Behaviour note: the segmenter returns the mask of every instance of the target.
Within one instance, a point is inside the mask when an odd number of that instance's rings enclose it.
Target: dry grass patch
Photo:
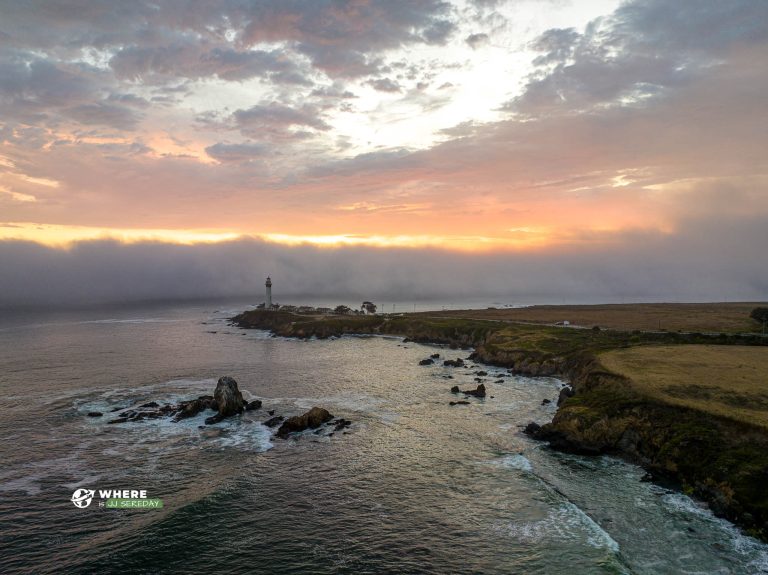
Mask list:
[[[740,346],[682,345],[678,346],[648,346],[610,351],[600,355],[601,362],[609,371],[623,375],[631,380],[640,391],[667,403],[694,408],[709,413],[763,426],[768,429],[768,347]]]
[[[754,308],[767,304],[748,302],[738,303],[686,303],[579,305],[561,305],[533,306],[529,308],[446,311],[439,314],[445,316],[540,323],[550,324],[569,320],[570,324],[590,327],[597,325],[606,328],[624,330],[657,330],[697,332],[744,332],[759,331],[762,327],[748,316]]]

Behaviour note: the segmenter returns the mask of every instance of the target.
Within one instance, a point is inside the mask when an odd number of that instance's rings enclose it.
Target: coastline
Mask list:
[[[368,316],[300,315],[287,312],[253,310],[235,316],[230,320],[240,328],[266,330],[277,336],[308,339],[358,335],[397,335],[416,342],[445,345],[453,349],[473,349],[472,360],[509,369],[519,375],[560,377],[569,383],[572,393],[562,394],[553,421],[526,429],[532,437],[548,442],[553,449],[587,455],[612,454],[642,466],[648,473],[646,479],[673,486],[708,503],[714,513],[740,526],[749,534],[768,542],[768,492],[762,487],[768,475],[768,430],[764,427],[680,405],[673,405],[641,391],[629,378],[606,369],[600,360],[601,354],[634,346],[677,345],[766,346],[766,340],[754,334],[651,332],[577,329],[464,317],[448,317],[432,314],[372,315]]]

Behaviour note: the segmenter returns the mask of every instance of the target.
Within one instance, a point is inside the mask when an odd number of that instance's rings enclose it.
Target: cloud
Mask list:
[[[447,301],[492,299],[503,303],[581,301],[698,301],[732,299],[759,301],[768,298],[768,268],[764,253],[764,220],[726,218],[692,221],[673,236],[652,232],[619,233],[608,242],[595,244],[585,249],[511,253],[463,254],[431,249],[317,248],[306,246],[289,247],[252,240],[190,246],[155,243],[122,244],[109,241],[83,242],[66,251],[24,242],[0,242],[0,259],[4,272],[0,277],[0,307],[61,306],[163,299],[183,299],[240,296],[259,297],[264,276],[272,275],[278,302],[300,302],[309,298],[327,298],[351,302],[363,299],[413,301],[427,299]],[[704,224],[709,232],[704,236],[699,231]]]
[[[124,130],[133,130],[140,120],[140,116],[133,110],[129,108],[102,102],[94,104],[85,104],[64,110],[65,115],[74,120],[82,124],[91,125],[103,125]]]
[[[508,110],[532,116],[548,114],[592,111],[600,107],[623,105],[642,105],[667,95],[668,91],[684,87],[695,78],[712,75],[718,66],[722,66],[734,48],[764,44],[768,41],[768,3],[752,0],[738,0],[734,2],[700,2],[696,0],[682,0],[672,3],[661,0],[645,0],[624,3],[611,15],[595,20],[581,34],[573,29],[553,29],[544,33],[530,45],[542,54],[534,61],[540,69],[530,76],[525,92],[508,105]]]
[[[489,42],[489,38],[488,34],[482,33],[474,33],[466,37],[465,41],[472,49],[476,49],[480,47]]]
[[[298,109],[275,102],[270,102],[263,104],[258,104],[249,108],[235,111],[232,116],[236,124],[243,134],[252,137],[261,138],[270,135],[286,134],[290,128],[305,127],[321,131],[330,130],[330,126],[322,119],[319,111],[311,105],[305,105]]]
[[[299,52],[310,58],[315,66],[333,78],[350,78],[376,73],[381,65],[377,53],[409,44],[443,44],[455,29],[450,4],[439,0],[426,0],[418,2],[407,0],[376,0],[342,3],[323,0],[287,0],[279,3],[259,3],[250,7],[248,16],[250,21],[244,28],[242,41],[247,44],[295,42]]]
[[[205,149],[206,153],[211,157],[221,162],[230,162],[239,163],[248,162],[262,158],[268,153],[268,149],[265,145],[252,143],[244,144],[234,144],[218,143]]]
[[[367,83],[373,87],[373,88],[379,91],[392,93],[396,93],[401,91],[401,86],[395,81],[389,78],[382,78],[380,79],[372,80]]]

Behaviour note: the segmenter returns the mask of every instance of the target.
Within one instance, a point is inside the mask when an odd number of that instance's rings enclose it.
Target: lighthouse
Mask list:
[[[272,296],[271,292],[272,284],[271,278],[268,276],[265,283],[266,289],[266,294],[265,309],[270,310],[272,307]]]

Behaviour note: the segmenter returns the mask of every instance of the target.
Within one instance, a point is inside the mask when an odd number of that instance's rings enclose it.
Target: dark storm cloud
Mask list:
[[[612,241],[582,248],[529,253],[463,254],[427,249],[405,249],[288,247],[251,240],[192,246],[150,243],[122,244],[105,241],[79,243],[69,250],[59,250],[22,242],[0,242],[0,307],[52,305],[62,306],[139,300],[239,296],[260,297],[264,276],[273,276],[277,301],[294,301],[301,296],[358,299],[369,298],[405,301],[427,298],[501,298],[506,303],[539,301],[676,300],[768,300],[768,267],[764,247],[766,238],[763,220],[720,218],[713,220],[687,222],[674,237],[656,232],[619,234]],[[701,225],[707,225],[708,234],[700,234]]]

